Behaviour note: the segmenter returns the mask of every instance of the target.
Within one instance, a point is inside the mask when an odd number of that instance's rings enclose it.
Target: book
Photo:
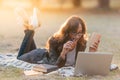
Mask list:
[[[42,72],[39,72],[31,70],[26,70],[28,71],[24,71],[24,74],[28,76],[40,75],[44,75],[43,74]]]
[[[54,65],[46,64],[40,64],[33,66],[32,70],[36,71],[41,72],[47,73],[58,69],[58,66]]]
[[[92,47],[94,43],[98,43],[100,41],[101,35],[99,33],[93,32],[90,38],[89,43],[89,47]]]
[[[94,43],[100,41],[101,37],[102,36],[98,33],[97,32],[93,32],[91,36],[90,37],[90,38],[87,43],[87,48],[86,46],[85,52],[88,52],[90,47],[93,47]],[[99,44],[98,43],[98,45],[99,45]]]

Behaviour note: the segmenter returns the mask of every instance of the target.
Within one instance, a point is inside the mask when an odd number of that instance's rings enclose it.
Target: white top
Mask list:
[[[76,50],[76,46],[73,50],[68,53],[67,52],[67,57],[66,61],[65,66],[74,66],[75,64],[75,60]]]

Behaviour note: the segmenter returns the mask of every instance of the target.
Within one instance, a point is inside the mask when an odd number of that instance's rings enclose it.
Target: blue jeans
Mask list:
[[[36,46],[33,38],[34,34],[34,31],[32,30],[25,30],[25,36],[22,43],[19,51],[18,54],[17,58],[28,52],[34,50],[32,49],[36,49]]]
[[[48,63],[47,59],[46,54],[48,54],[47,50],[45,49],[40,49],[42,48],[36,49],[36,46],[33,38],[34,34],[34,31],[32,30],[25,30],[25,36],[21,45],[20,49],[18,53],[17,59],[25,61],[31,63],[38,63],[36,62],[41,61],[41,62],[42,63]],[[43,60],[44,57],[44,62],[43,62],[40,60]]]

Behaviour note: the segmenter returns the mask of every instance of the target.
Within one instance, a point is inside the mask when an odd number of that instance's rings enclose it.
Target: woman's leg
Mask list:
[[[33,38],[34,34],[34,30],[25,30],[25,36],[22,43],[19,51],[18,54],[17,58],[18,58],[22,55],[28,52],[34,50],[32,49],[36,49],[36,46]]]
[[[27,62],[32,63],[38,63],[38,61],[41,61],[45,56],[46,58],[46,56],[48,53],[46,49],[41,49],[43,48],[36,49],[36,46],[33,38],[34,32],[34,30],[28,30],[26,31],[25,32],[25,36],[22,43],[18,54],[17,59]],[[46,60],[47,62],[47,57]]]
[[[22,43],[18,54],[17,59],[27,62],[32,63],[38,63],[38,61],[40,61],[39,64],[41,62],[42,63],[41,59],[42,60],[44,57],[45,59],[45,61],[48,62],[47,59],[48,58],[45,58],[48,53],[49,52],[45,49],[41,49],[43,48],[36,49],[36,46],[33,38],[34,34],[34,30],[26,30],[25,32],[25,36]]]

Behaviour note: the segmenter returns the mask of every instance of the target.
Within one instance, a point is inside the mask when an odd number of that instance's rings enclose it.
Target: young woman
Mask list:
[[[33,27],[31,25],[27,26],[25,26],[25,36],[24,38],[18,54],[17,58],[24,61],[32,63],[43,64],[43,63],[47,64],[51,64],[56,65],[59,67],[70,65],[72,66],[75,65],[76,58],[78,53],[78,51],[85,51],[86,47],[87,37],[86,27],[84,22],[80,17],[76,16],[72,16],[68,18],[58,31],[59,32],[54,33],[48,40],[46,46],[46,48],[44,49],[38,48],[40,49],[36,49],[36,46],[33,37],[35,32]],[[96,51],[98,47],[99,42],[94,44],[93,43],[93,47],[90,47],[89,51]]]

